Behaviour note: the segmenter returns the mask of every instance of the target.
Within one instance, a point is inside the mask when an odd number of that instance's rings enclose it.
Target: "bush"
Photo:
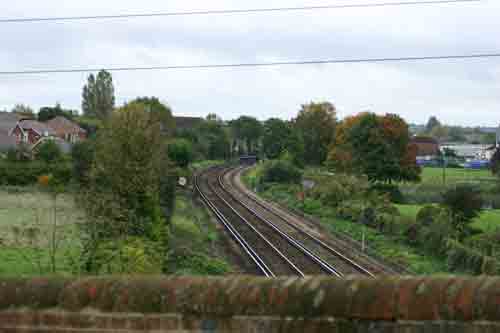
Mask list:
[[[369,182],[365,179],[347,175],[339,175],[335,177],[329,177],[316,182],[319,184],[311,191],[312,196],[320,200],[323,204],[335,207],[339,206],[341,202],[348,200],[352,200],[356,198],[360,198],[364,197],[369,187]]]
[[[302,176],[301,170],[294,166],[291,162],[283,160],[275,160],[273,161],[269,161],[265,163],[262,170],[261,179],[262,182],[279,183],[300,183]]]
[[[436,206],[432,205],[426,205],[419,210],[416,217],[416,220],[419,225],[425,226],[429,226],[433,223],[435,222],[438,217],[442,212],[442,209]]]
[[[25,162],[10,162],[4,161],[0,163],[0,185],[19,186],[25,186],[37,183],[39,176],[51,174],[54,177],[61,183],[68,183],[71,178],[71,165],[67,163],[61,163],[50,165],[39,161]]]
[[[36,155],[37,159],[38,159],[45,162],[46,163],[53,163],[61,159],[62,157],[62,153],[59,147],[55,142],[51,140],[47,140],[47,141],[41,144],[37,151]]]
[[[460,239],[461,239],[471,232],[470,228],[468,225],[472,220],[474,218],[478,216],[483,206],[483,200],[479,188],[468,184],[459,184],[447,191],[443,195],[443,205],[451,211],[453,226]]]
[[[469,248],[454,240],[448,239],[446,243],[447,253],[447,261],[449,269],[453,271],[464,270],[477,275],[482,274],[498,274],[499,266],[497,261],[493,258],[484,256],[479,252]]]
[[[95,149],[95,143],[91,140],[87,140],[74,144],[71,152],[73,164],[73,176],[78,183],[83,184],[87,183],[90,170],[94,159]]]
[[[380,183],[377,183],[371,186],[371,190],[383,195],[388,195],[390,201],[394,203],[401,204],[405,203],[404,197],[402,193],[397,185]]]
[[[193,151],[192,144],[188,141],[184,139],[176,139],[176,140],[168,144],[168,155],[169,159],[175,163],[178,167],[183,168],[187,168],[190,163],[192,162],[193,158]]]

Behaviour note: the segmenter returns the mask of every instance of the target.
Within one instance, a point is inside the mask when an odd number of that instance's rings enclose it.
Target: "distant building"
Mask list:
[[[47,126],[51,128],[54,132],[57,137],[70,143],[75,143],[87,139],[87,131],[79,126],[77,124],[66,118],[61,116],[58,116],[46,122]]]
[[[17,114],[8,112],[0,112],[0,152],[5,152],[9,150],[16,147],[16,138],[11,135],[11,131],[17,124],[22,118]]]
[[[44,137],[55,136],[55,131],[44,123],[34,120],[20,120],[17,124],[11,131],[11,135],[15,137],[17,144],[24,143],[31,145],[35,145],[40,139]]]
[[[429,159],[436,156],[440,155],[440,147],[438,141],[433,138],[429,137],[421,136],[416,136],[411,139],[410,144],[414,144],[417,149],[417,157],[422,158],[427,158]]]

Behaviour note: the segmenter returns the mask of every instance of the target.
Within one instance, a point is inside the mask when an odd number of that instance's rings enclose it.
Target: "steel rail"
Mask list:
[[[213,186],[209,184],[210,188],[217,197],[239,218],[262,240],[276,253],[277,253],[279,257],[287,263],[299,276],[304,277],[307,275],[299,269],[288,257],[284,254],[273,244],[259,231],[244,217],[226,200],[215,190]]]
[[[234,200],[248,211],[259,220],[272,229],[289,243],[303,253],[307,257],[317,264],[325,271],[330,274],[341,278],[344,275],[336,269],[330,264],[308,249],[302,244],[285,233],[280,229],[273,223],[263,217],[253,209],[236,197],[227,189],[222,180],[223,176],[227,173],[227,170],[220,175],[218,177],[219,186]],[[235,209],[231,207],[233,210]]]
[[[264,261],[246,241],[211,201],[203,192],[200,187],[198,182],[199,176],[195,174],[195,189],[199,194],[203,202],[209,210],[211,210],[226,229],[230,234],[237,242],[254,263],[262,274],[267,277],[274,277],[276,276]]]
[[[275,209],[262,204],[259,200],[242,191],[238,192],[256,204],[263,209],[267,211],[275,216],[280,219],[293,229],[302,234],[331,253],[332,254],[350,265],[362,273],[371,277],[375,277],[375,275],[367,269],[362,266],[333,248],[315,236],[308,232],[291,223],[279,212]],[[234,174],[231,174],[230,177],[233,184],[234,186],[234,178]],[[244,168],[237,168],[233,170],[239,171]],[[232,188],[236,188],[235,186]]]

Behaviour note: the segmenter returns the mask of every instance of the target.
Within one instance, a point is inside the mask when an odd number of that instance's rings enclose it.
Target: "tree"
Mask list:
[[[160,102],[159,98],[153,97],[139,97],[130,103],[140,103],[146,107],[146,111],[151,113],[155,119],[159,121],[161,125],[161,130],[162,134],[169,136],[173,135],[175,125],[173,116],[170,107]]]
[[[42,122],[45,122],[54,118],[58,116],[60,116],[64,117],[68,119],[73,119],[73,118],[77,113],[76,111],[63,109],[59,103],[58,103],[53,107],[44,107],[40,108],[40,109],[37,116],[38,120]]]
[[[331,103],[325,102],[323,103],[312,103],[303,105],[297,117],[293,122],[295,128],[301,137],[306,148],[304,155],[305,162],[309,164],[321,165],[326,160],[330,144],[334,141],[337,120],[336,119],[336,109]]]
[[[292,129],[290,125],[286,122],[280,119],[276,118],[271,118],[264,122],[263,138],[262,138],[263,152],[267,158],[274,159],[278,158],[279,156],[287,150],[287,146],[290,140],[290,136],[292,135]]]
[[[434,128],[439,127],[441,127],[441,124],[437,118],[438,117],[432,116],[431,116],[428,121],[425,127],[426,129],[426,133],[430,134]]]
[[[47,140],[46,142],[42,143],[38,149],[36,154],[37,158],[47,163],[53,163],[61,159],[62,155],[62,152],[58,145],[52,140]]]
[[[246,153],[248,154],[257,153],[259,140],[261,138],[263,131],[262,125],[256,118],[247,116],[242,116],[237,119],[230,122],[234,137],[241,142],[246,143]]]
[[[15,113],[22,116],[23,118],[30,119],[34,119],[35,117],[33,109],[30,106],[22,104],[16,104],[12,110],[12,113]]]
[[[138,103],[131,103],[113,112],[96,136],[95,157],[89,176],[89,181],[79,201],[86,213],[87,219],[83,226],[84,266],[87,271],[97,271],[103,263],[99,255],[111,258],[122,258],[126,249],[124,247],[131,238],[138,237],[153,244],[155,248],[155,253],[160,253],[166,263],[168,252],[168,227],[173,208],[175,193],[175,176],[174,169],[167,157],[167,151],[161,133],[161,123],[145,106]],[[127,261],[119,260],[123,264]],[[121,270],[125,269],[122,264]]]
[[[494,175],[500,176],[500,149],[498,148],[497,148],[494,153],[490,161],[490,166],[491,170]]]
[[[71,151],[72,160],[73,164],[73,177],[79,184],[84,185],[88,184],[88,179],[91,168],[94,161],[95,147],[95,142],[92,138],[84,141],[78,142],[73,145]]]
[[[379,116],[373,113],[363,113],[347,118],[338,126],[335,141],[329,153],[328,165],[339,172],[365,174],[371,182],[414,181],[419,180],[420,169],[416,163],[416,147],[410,144],[409,132],[407,123],[397,115],[389,114]]]
[[[483,200],[479,188],[469,184],[460,184],[448,190],[443,195],[443,206],[447,208],[450,211],[452,220],[453,227],[457,234],[459,240],[463,239],[467,234],[471,232],[469,225],[472,220],[479,215],[483,206]]]
[[[114,87],[111,74],[105,70],[101,70],[96,77],[92,74],[88,77],[88,83],[84,86],[82,96],[82,110],[85,116],[94,117],[101,119],[105,119],[110,115],[114,108],[115,104]]]
[[[176,139],[168,144],[168,156],[171,161],[175,163],[178,167],[183,168],[187,168],[193,159],[193,151],[192,144],[188,141],[184,139]]]

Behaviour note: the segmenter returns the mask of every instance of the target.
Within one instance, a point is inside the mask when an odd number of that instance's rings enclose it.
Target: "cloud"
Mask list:
[[[471,4],[351,9],[269,14],[174,17],[56,23],[2,24],[0,70],[119,66],[206,64],[280,60],[383,57],[479,53],[500,51],[498,11],[500,3],[491,1]],[[118,101],[122,102],[142,95],[155,95],[169,103],[177,114],[202,116],[213,111],[228,119],[247,113],[263,119],[271,116],[289,118],[294,116],[301,104],[313,100],[329,100],[336,104],[342,116],[369,109],[376,112],[398,113],[411,122],[425,122],[430,115],[436,115],[445,122],[469,125],[496,125],[500,120],[497,112],[500,100],[500,59],[466,60],[393,63],[345,64],[266,68],[126,72],[113,73]],[[134,13],[200,9],[249,8],[248,2],[223,0],[207,2],[189,0],[166,3],[158,0],[88,1],[80,3],[57,0],[42,4],[37,1],[21,0],[14,3],[4,10],[2,17],[22,17]],[[16,103],[26,103],[38,107],[59,102],[68,107],[79,108],[86,74],[55,74],[11,77],[0,76],[0,108],[10,108]],[[273,1],[273,7],[335,3],[350,3],[354,1]],[[269,7],[269,1],[252,1],[251,7]],[[360,3],[379,2],[374,0],[360,1]]]

